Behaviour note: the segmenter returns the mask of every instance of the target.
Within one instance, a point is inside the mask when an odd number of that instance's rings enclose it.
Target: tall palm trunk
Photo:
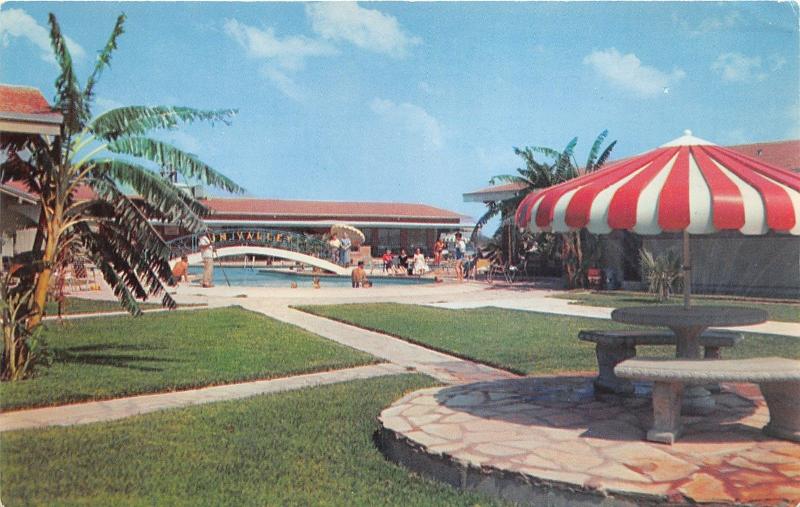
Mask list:
[[[48,292],[58,248],[58,243],[59,231],[61,222],[60,217],[60,209],[57,208],[48,222],[47,232],[44,251],[41,258],[42,268],[36,279],[32,302],[33,313],[27,324],[29,330],[37,326],[41,321],[44,315]]]

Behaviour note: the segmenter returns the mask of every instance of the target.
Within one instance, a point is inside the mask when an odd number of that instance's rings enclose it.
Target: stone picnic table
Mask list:
[[[678,305],[668,305],[664,306],[646,306],[619,308],[614,310],[611,315],[612,321],[637,325],[667,327],[672,330],[676,337],[676,357],[684,359],[701,359],[699,336],[710,327],[726,327],[752,325],[765,322],[769,316],[765,310],[751,308],[728,306],[693,306],[688,308]],[[703,415],[713,411],[714,402],[708,391],[698,385],[687,390],[684,396],[683,412],[688,414]]]

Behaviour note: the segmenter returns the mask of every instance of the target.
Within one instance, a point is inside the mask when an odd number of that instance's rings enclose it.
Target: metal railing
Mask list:
[[[318,238],[301,233],[267,228],[232,227],[209,230],[207,234],[213,245],[217,249],[232,246],[249,246],[270,247],[304,254],[327,260],[331,260],[331,253],[330,246],[324,241]],[[176,238],[167,242],[173,257],[199,252],[199,240],[205,234],[199,233]]]

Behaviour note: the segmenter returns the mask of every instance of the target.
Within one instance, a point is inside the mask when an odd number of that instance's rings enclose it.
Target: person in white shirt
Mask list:
[[[463,264],[464,256],[466,252],[466,241],[462,238],[462,234],[458,231],[455,236],[455,258],[456,262],[455,266],[456,276],[458,281],[464,281],[464,273]]]
[[[208,235],[204,234],[199,241],[199,246],[204,269],[203,271],[202,286],[206,288],[213,287],[213,246]]]
[[[339,264],[339,253],[341,246],[341,242],[335,233],[331,235],[329,242],[330,251],[332,262],[335,264]]]
[[[420,248],[417,248],[414,255],[413,260],[413,273],[416,275],[422,275],[429,271],[429,268],[425,260],[425,257]]]

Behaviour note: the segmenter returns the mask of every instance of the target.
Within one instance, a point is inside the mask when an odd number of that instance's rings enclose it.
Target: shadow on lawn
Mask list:
[[[73,364],[110,366],[148,372],[159,372],[164,370],[153,366],[148,366],[139,363],[151,363],[182,362],[182,360],[147,355],[125,354],[117,354],[113,352],[134,351],[155,351],[164,350],[164,347],[156,347],[131,344],[97,344],[54,349],[54,362]]]

